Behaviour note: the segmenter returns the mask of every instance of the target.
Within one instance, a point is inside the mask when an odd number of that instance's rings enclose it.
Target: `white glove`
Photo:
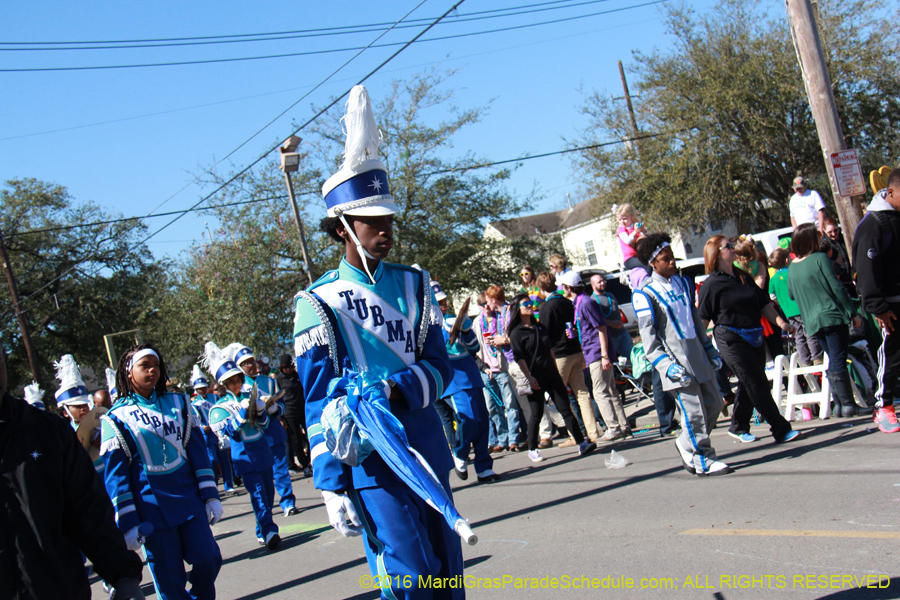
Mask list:
[[[221,519],[224,514],[224,508],[219,500],[214,498],[206,501],[206,507],[209,523],[211,526],[216,524]]]
[[[257,414],[264,414],[267,408],[265,400],[268,396],[256,400],[256,406]]]
[[[139,537],[138,527],[134,527],[128,531],[124,534],[125,542],[128,549],[133,551],[137,551],[141,548],[141,544],[138,539]]]
[[[724,365],[723,360],[720,356],[717,356],[711,359],[712,365],[716,371],[720,370]]]
[[[270,406],[267,407],[267,410],[268,414],[273,415],[279,411],[279,407],[277,402],[273,402]]]
[[[240,401],[240,406],[245,410],[249,410],[250,404],[250,400],[247,398],[245,398]]]
[[[363,529],[357,513],[350,499],[346,493],[336,494],[334,492],[323,490],[322,495],[328,515],[330,524],[340,533],[345,537],[358,536],[362,534]],[[346,524],[349,519],[350,525]]]

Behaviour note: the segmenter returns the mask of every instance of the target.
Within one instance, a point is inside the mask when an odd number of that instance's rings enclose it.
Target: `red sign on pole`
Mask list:
[[[866,189],[862,171],[859,162],[856,149],[849,149],[844,151],[831,154],[831,160],[835,177],[840,195],[846,197],[865,194]]]

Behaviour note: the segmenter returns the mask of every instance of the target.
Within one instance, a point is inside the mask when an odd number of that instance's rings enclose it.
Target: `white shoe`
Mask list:
[[[541,451],[537,450],[529,450],[528,455],[531,461],[536,463],[544,460],[544,458],[540,452]]]
[[[466,480],[468,476],[467,469],[467,461],[459,458],[455,455],[451,454],[454,462],[456,475],[462,480]]]
[[[675,441],[675,445],[677,449],[682,460],[684,469],[691,474],[696,474],[696,470],[693,464],[693,454],[683,449],[677,439]]]
[[[706,463],[706,472],[696,472],[696,476],[715,476],[727,474],[732,472],[731,468],[726,464],[717,460],[708,460]]]

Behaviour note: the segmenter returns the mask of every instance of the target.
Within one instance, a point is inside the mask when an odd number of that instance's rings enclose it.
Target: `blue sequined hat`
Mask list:
[[[208,373],[213,376],[218,383],[222,383],[230,377],[239,374],[243,375],[243,371],[239,369],[230,357],[213,342],[206,342],[204,349],[204,354],[201,358],[201,363]]]
[[[329,218],[342,215],[358,216],[380,216],[394,214],[398,210],[389,189],[386,165],[377,158],[377,151],[382,139],[381,133],[376,124],[367,90],[363,85],[357,85],[351,91],[346,105],[348,114],[342,119],[346,131],[345,158],[342,167],[326,181],[322,189]]]
[[[55,393],[57,405],[64,406],[82,404],[87,404],[93,409],[93,403],[82,377],[79,366],[72,355],[67,354],[54,364],[56,371],[56,377],[60,382],[60,387]]]
[[[191,382],[192,387],[195,388],[209,387],[209,382],[204,376],[201,370],[199,365],[195,364],[192,369]]]
[[[444,292],[440,283],[436,281],[431,281],[430,284],[432,288],[434,294],[435,300],[440,300],[448,298],[445,292]]]

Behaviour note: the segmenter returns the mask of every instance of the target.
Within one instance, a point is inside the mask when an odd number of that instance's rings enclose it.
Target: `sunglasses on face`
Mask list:
[[[730,243],[728,243],[720,248],[720,250],[728,249],[729,250],[734,250],[734,244],[729,242]]]
[[[532,275],[530,274],[532,273],[523,271],[519,273],[519,276],[522,277]]]
[[[529,300],[524,302],[520,303],[520,308],[526,309],[530,310],[534,308],[534,302]]]

